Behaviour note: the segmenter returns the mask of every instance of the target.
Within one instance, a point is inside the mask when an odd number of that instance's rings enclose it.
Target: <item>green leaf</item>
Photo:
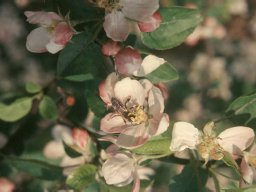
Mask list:
[[[97,169],[97,167],[91,164],[85,164],[87,165],[83,165],[75,170],[71,175],[69,175],[66,181],[67,185],[75,189],[80,190],[87,187],[88,186],[95,181],[95,176]]]
[[[11,166],[16,168],[17,169],[25,172],[31,175],[32,176],[46,180],[62,179],[64,177],[62,173],[63,171],[64,170],[60,167],[46,163],[42,161],[37,160],[25,159],[11,157],[7,157],[5,161]]]
[[[167,82],[171,80],[175,80],[179,78],[178,74],[176,70],[173,66],[168,63],[165,63],[163,64],[155,70],[145,76],[145,77],[149,79],[153,84],[161,82]]]
[[[63,143],[64,149],[67,155],[72,158],[79,157],[83,155],[77,151],[63,141]]]
[[[152,32],[148,33],[142,33],[141,35],[141,39],[144,44],[150,48],[160,50],[170,49],[179,45],[185,40],[188,35],[192,33],[195,28],[201,21],[202,20],[200,15],[199,14],[198,10],[179,7],[173,7],[171,8],[161,8],[160,11],[163,20],[159,28]]]
[[[194,167],[191,165],[186,165],[182,171],[181,174],[174,176],[173,181],[169,186],[169,190],[171,191],[180,192],[191,192],[193,191],[198,192],[202,191],[202,190],[206,183],[208,178],[208,172],[207,170],[200,167]]]
[[[256,94],[254,94],[247,96],[243,96],[238,98],[234,101],[231,104],[226,111],[227,112],[232,112],[236,115],[248,114],[250,116],[246,123],[247,123],[251,120],[256,117]]]
[[[228,152],[224,151],[224,156],[222,160],[227,166],[232,167],[235,171],[235,172],[239,178],[240,176],[239,167],[236,162],[233,158],[231,154]]]
[[[244,188],[234,189],[224,189],[224,192],[255,192],[256,190],[256,186],[255,185],[248,187]]]
[[[18,99],[9,105],[7,105],[0,103],[0,119],[4,121],[11,122],[17,121],[23,117],[28,114],[31,109],[32,105],[32,98],[28,97],[26,97]]]
[[[30,82],[26,83],[26,84],[25,88],[28,93],[32,93],[32,94],[40,92],[42,89],[43,88],[39,85],[31,82]]]
[[[56,103],[54,102],[52,98],[48,96],[44,96],[42,100],[39,105],[39,112],[42,117],[46,119],[55,120],[57,117],[58,116]]]
[[[170,150],[170,146],[171,140],[169,137],[163,137],[165,138],[154,139],[150,140],[145,144],[144,145],[133,150],[133,152],[138,154],[145,155],[168,155],[172,153]]]
[[[82,74],[80,75],[75,75],[64,77],[64,79],[77,82],[81,82],[91,80],[94,78],[92,74]]]

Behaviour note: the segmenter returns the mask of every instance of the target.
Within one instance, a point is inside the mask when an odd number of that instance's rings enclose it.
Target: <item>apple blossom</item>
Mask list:
[[[120,43],[117,42],[112,40],[110,40],[108,41],[102,45],[101,51],[104,55],[109,56],[114,56],[120,51],[121,47]]]
[[[114,73],[112,73],[107,78],[103,85],[99,86],[100,96],[110,109],[112,109],[112,112],[103,117],[100,124],[101,130],[109,134],[119,134],[118,136],[110,135],[100,138],[103,140],[110,141],[123,148],[134,148],[142,145],[151,137],[162,133],[167,130],[169,123],[169,118],[167,114],[163,113],[164,109],[164,99],[160,90],[147,80],[138,81],[127,77],[120,80],[118,76]]]
[[[243,151],[251,145],[254,139],[254,132],[251,128],[240,126],[229,128],[220,133],[217,137],[213,131],[214,123],[212,122],[209,123],[204,127],[203,132],[201,132],[191,124],[186,122],[178,122],[173,125],[172,139],[170,149],[172,151],[182,151],[187,148],[192,149],[196,149],[199,153],[204,160],[205,158],[206,164],[209,159],[220,160],[224,157],[224,151],[226,151],[233,155],[240,155],[241,151]]]
[[[0,179],[0,192],[14,192],[16,187],[15,188],[15,184],[6,178],[2,177]]]
[[[151,168],[142,167],[138,165],[139,160],[129,152],[124,152],[116,151],[115,153],[111,153],[108,158],[103,164],[102,169],[102,174],[105,179],[106,183],[110,185],[114,185],[120,187],[130,184],[133,180],[133,185],[132,192],[139,192],[140,186],[140,179],[142,179],[149,180],[148,176],[153,174],[154,173]]]
[[[152,26],[155,25],[155,27],[151,27],[152,31],[153,30],[158,26],[154,23],[159,20],[153,19],[154,20],[149,19],[153,14],[159,7],[159,0],[118,0],[111,1],[103,0],[96,0],[96,4],[100,7],[105,9],[106,13],[105,20],[103,26],[107,36],[115,41],[124,41],[128,36],[130,32],[130,20],[133,20],[137,22],[147,22],[151,21],[153,22]]]
[[[74,30],[67,21],[65,21],[62,17],[57,14],[53,12],[35,11],[37,12],[29,11],[25,11],[25,16],[27,17],[27,21],[32,24],[38,24],[41,26],[31,31],[27,38],[26,46],[28,50],[32,52],[39,53],[45,52],[47,51],[54,54],[63,49],[67,43],[72,37],[74,33]]]
[[[250,152],[244,151],[244,154],[243,152],[244,158],[242,160],[240,167],[240,169],[242,177],[246,182],[246,183],[251,184],[254,182],[252,181],[256,179],[256,145],[254,144],[250,150],[248,151]]]
[[[160,25],[162,21],[162,18],[159,12],[155,12],[154,14],[142,22],[138,23],[138,26],[141,32],[151,32],[158,28]]]
[[[142,77],[150,73],[166,62],[164,59],[158,57],[153,55],[149,55],[142,59],[138,51],[130,47],[126,47],[116,54],[115,58],[115,62],[116,68],[119,73],[123,75],[132,75],[140,77]]]

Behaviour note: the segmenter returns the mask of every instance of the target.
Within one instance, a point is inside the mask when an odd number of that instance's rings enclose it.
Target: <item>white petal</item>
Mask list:
[[[224,148],[225,151],[227,151],[232,154],[235,155],[239,154],[242,151],[249,147],[252,143],[254,139],[254,133],[253,129],[247,127],[239,126],[237,127],[235,127],[227,129],[220,133],[218,141],[221,147]]]
[[[127,124],[121,116],[113,113],[110,113],[105,116],[105,117],[101,119],[100,125],[100,129],[105,132],[108,133],[118,133],[122,132],[125,128],[129,126],[129,124]]]
[[[198,143],[199,139],[199,132],[197,128],[195,128],[192,124],[184,122],[178,122],[173,125],[172,139],[170,149],[172,151],[181,151],[187,148],[194,149]]]
[[[26,47],[30,52],[39,53],[45,52],[47,51],[46,46],[50,41],[51,36],[49,32],[45,28],[41,27],[39,27],[30,32],[30,33],[27,37]]]
[[[123,12],[125,16],[131,19],[138,21],[142,21],[151,16],[159,7],[159,0],[120,0],[120,4],[122,8],[122,12]]]
[[[50,41],[46,46],[47,51],[53,54],[54,54],[63,49],[65,46],[60,44],[56,44],[52,38]]]
[[[144,90],[141,84],[136,80],[132,80],[131,78],[127,77],[116,83],[114,89],[115,97],[116,97],[123,103],[125,103],[129,97],[133,100],[135,100],[138,104],[138,105],[142,106],[144,102],[145,98]]]
[[[32,24],[39,24],[43,26],[47,27],[51,25],[56,21],[58,21],[62,20],[60,16],[53,12],[35,11],[37,12],[29,11],[25,11],[24,13],[27,18],[27,21]]]
[[[248,163],[246,162],[244,158],[243,158],[241,163],[240,165],[240,169],[242,177],[248,184],[252,184],[255,170],[252,170],[255,168],[250,167]]]
[[[167,62],[164,59],[157,57],[153,55],[149,55],[143,59],[141,66],[139,69],[140,70],[135,71],[134,74],[136,76],[140,76],[138,77],[144,76],[150,73],[155,70],[161,65]]]
[[[105,20],[103,26],[107,36],[113,40],[116,41],[123,41],[128,37],[130,30],[129,22],[127,20],[124,16],[122,12],[118,11],[114,11],[105,16]]]
[[[151,90],[149,91],[148,102],[149,109],[149,113],[153,115],[161,113],[163,113],[164,109],[164,98],[161,91],[160,90],[160,89],[154,86],[153,86]]]
[[[150,131],[149,129],[150,135],[154,136],[159,135],[163,133],[168,129],[169,125],[169,117],[168,115],[164,113],[165,114],[160,114],[159,118],[155,119],[157,120],[155,121],[154,122],[155,118],[151,119],[150,122]]]
[[[132,191],[130,192],[139,192],[140,190],[140,179],[137,172],[135,171],[133,174],[134,179],[133,188],[132,186]]]
[[[124,182],[130,179],[131,176],[132,178],[132,173],[134,169],[133,160],[125,154],[119,153],[114,156],[110,158],[103,164],[102,168],[102,172],[107,184],[112,185],[110,184],[114,184],[116,185]]]

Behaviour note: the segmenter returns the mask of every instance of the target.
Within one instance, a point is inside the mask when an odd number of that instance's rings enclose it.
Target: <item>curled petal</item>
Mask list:
[[[61,22],[59,23],[58,23],[53,32],[53,35],[54,41],[56,44],[65,45],[66,45],[66,44],[72,37],[74,33],[71,27],[65,22]]]
[[[218,139],[219,137],[218,141],[221,147],[226,151],[234,155],[236,155],[240,154],[241,151],[243,151],[251,145],[255,137],[253,129],[247,127],[239,126],[237,127],[233,127],[225,130],[219,134]]]
[[[105,103],[108,105],[111,105],[111,99],[109,95],[106,90],[105,85],[106,87],[106,82],[105,80],[101,82],[99,86],[99,95],[104,102]]]
[[[127,77],[119,81],[115,84],[114,91],[116,97],[123,103],[125,103],[127,100],[129,96],[131,99],[136,101],[138,105],[143,106],[144,101],[145,99],[145,95],[143,87],[140,83],[140,82],[136,80],[132,80],[131,78]]]
[[[117,154],[110,158],[103,164],[102,169],[102,173],[105,179],[107,184],[111,185],[113,184],[117,185],[121,183],[125,182],[128,180],[133,181],[129,179],[132,177],[133,177],[132,174],[134,170],[134,167],[132,158],[122,153],[117,153]]]
[[[172,151],[181,151],[187,148],[194,149],[198,143],[199,139],[199,133],[198,129],[193,126],[192,124],[184,122],[178,122],[174,124],[172,134],[172,139],[170,149]]]
[[[118,11],[114,11],[105,16],[105,20],[103,26],[107,36],[113,40],[116,41],[123,41],[128,37],[130,30],[129,22],[127,21],[122,12]]]
[[[139,28],[141,32],[151,32],[157,29],[160,25],[162,21],[162,18],[159,12],[155,12],[153,15],[146,19],[142,22],[138,23]]]
[[[116,144],[121,147],[129,149],[135,148],[140,146],[144,144],[145,144],[149,137],[147,130],[147,128],[143,122],[142,124],[126,128],[118,137]]]
[[[167,62],[164,59],[157,57],[153,55],[149,55],[145,57],[142,62],[141,66],[138,70],[134,72],[134,75],[137,76],[141,77],[146,75],[157,69],[159,66]]]
[[[126,48],[125,48],[118,53],[115,58],[115,64],[117,68],[117,70],[120,74],[127,75],[132,75],[134,71],[138,70],[140,68],[142,61],[142,59],[139,52],[138,51],[133,49],[129,47],[128,47]]]
[[[163,133],[168,129],[169,125],[169,117],[168,115],[164,113],[165,114],[159,114],[158,116],[154,116],[151,120],[150,118],[149,125],[150,123],[149,128],[149,134],[152,136],[159,135]]]
[[[119,4],[120,4],[122,8],[122,12],[123,12],[125,16],[131,19],[138,21],[143,21],[152,15],[159,7],[159,0],[149,0],[151,1],[145,0],[120,0]]]
[[[104,43],[101,49],[102,53],[107,56],[114,56],[120,51],[121,47],[120,43],[116,42],[112,40],[107,41],[109,42]]]
[[[50,12],[38,11],[35,12],[31,11],[25,11],[24,13],[27,18],[27,21],[32,24],[39,24],[43,26],[48,27],[55,23],[53,22],[59,21],[63,20],[62,19],[59,15],[54,12]]]
[[[149,113],[153,115],[163,113],[164,109],[164,99],[162,93],[159,88],[158,88],[154,86],[149,92],[148,100],[149,112]]]
[[[48,29],[43,28],[42,26],[31,31],[29,35],[27,36],[26,47],[30,52],[39,53],[45,52],[47,51],[46,46],[50,41],[51,36],[50,35],[47,30]]]
[[[123,117],[114,113],[110,113],[105,116],[105,117],[101,119],[100,125],[100,129],[105,132],[108,133],[119,133],[123,131],[124,129],[125,128],[129,126],[129,124],[126,124],[126,123],[123,118]]]

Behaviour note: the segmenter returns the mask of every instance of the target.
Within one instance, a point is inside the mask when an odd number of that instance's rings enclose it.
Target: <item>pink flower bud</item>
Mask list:
[[[114,56],[120,51],[121,47],[120,43],[116,42],[112,40],[107,41],[105,44],[104,43],[101,49],[102,53],[107,56]]]
[[[0,177],[0,192],[13,192],[15,190],[15,186],[14,183],[7,179],[2,177],[1,179]]]
[[[151,32],[157,29],[160,25],[162,21],[162,18],[159,12],[155,12],[154,14],[142,22],[138,23],[139,28],[141,32]]]
[[[84,149],[85,149],[87,145],[90,138],[89,135],[86,130],[84,130],[77,128],[73,128],[72,133],[73,140],[75,145],[77,145],[79,148]]]

